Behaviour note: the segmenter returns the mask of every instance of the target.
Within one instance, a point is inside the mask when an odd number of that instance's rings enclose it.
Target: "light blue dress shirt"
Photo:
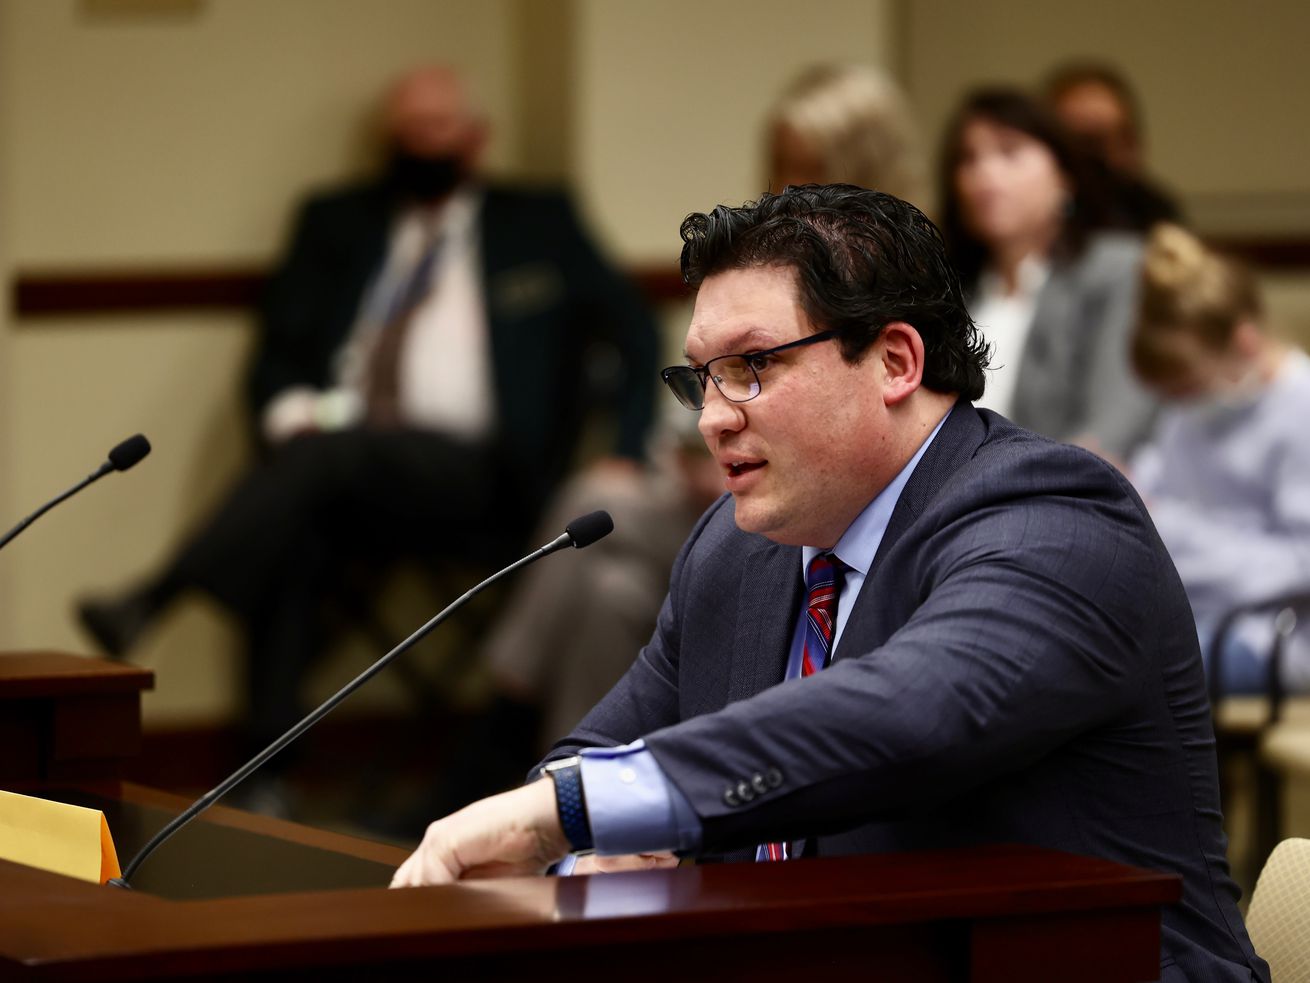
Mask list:
[[[701,847],[702,824],[686,797],[667,777],[642,740],[618,747],[581,750],[581,777],[596,853],[614,855],[671,851],[692,854]],[[835,655],[850,611],[862,587],[897,502],[912,473],[946,420],[944,416],[907,464],[851,524],[831,551],[848,566],[839,598],[833,649]],[[798,619],[790,650],[785,679],[799,679],[804,637],[803,621]],[[824,550],[807,546],[802,548],[802,578],[814,556]],[[559,873],[566,874],[572,870],[571,858],[560,866]]]
[[[1181,577],[1202,637],[1204,655],[1218,623],[1232,610],[1310,586],[1310,444],[1303,429],[1310,414],[1310,357],[1295,349],[1286,355],[1274,379],[1264,388],[1234,402],[1231,397],[1175,404],[1161,415],[1153,441],[1134,457],[1130,472]],[[1233,627],[1222,659],[1224,692],[1264,692],[1274,637],[1274,611],[1241,617]],[[1297,691],[1310,690],[1310,625],[1297,625],[1285,652],[1284,683]]]

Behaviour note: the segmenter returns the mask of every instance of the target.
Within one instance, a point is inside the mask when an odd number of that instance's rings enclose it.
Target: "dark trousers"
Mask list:
[[[210,520],[185,544],[162,579],[174,589],[196,587],[211,593],[242,621],[249,638],[248,683],[251,747],[259,747],[277,737],[299,718],[301,681],[323,644],[321,619],[324,598],[346,587],[342,574],[348,565],[384,565],[402,557],[447,556],[484,566],[500,562],[530,520],[513,500],[513,483],[501,479],[486,449],[456,441],[437,433],[413,430],[371,431],[363,429],[295,438],[242,478]]]

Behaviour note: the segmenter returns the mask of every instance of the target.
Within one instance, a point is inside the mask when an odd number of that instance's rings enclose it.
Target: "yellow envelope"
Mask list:
[[[93,882],[101,883],[120,875],[119,863],[106,820],[100,811],[0,790],[0,858]]]

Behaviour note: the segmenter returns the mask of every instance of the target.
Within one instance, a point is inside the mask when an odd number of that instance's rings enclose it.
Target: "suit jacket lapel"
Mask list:
[[[945,484],[974,454],[985,436],[985,427],[976,409],[965,400],[959,400],[955,405],[933,442],[919,462],[901,494],[843,631],[843,638],[858,638],[867,643],[880,644],[884,639],[879,628],[883,607],[881,589],[872,586],[884,559],[899,539],[918,519]],[[832,658],[842,657],[842,647],[840,642]]]
[[[1016,390],[1009,416],[1023,426],[1040,428],[1042,432],[1059,433],[1072,423],[1069,408],[1082,404],[1075,393],[1069,393],[1069,386],[1078,384],[1087,374],[1075,368],[1088,333],[1086,319],[1080,309],[1083,291],[1078,282],[1076,267],[1066,264],[1054,265],[1048,280],[1038,295],[1029,332],[1019,358],[1017,374],[1027,382]]]
[[[513,394],[519,387],[522,374],[533,371],[538,367],[524,364],[515,356],[512,334],[501,307],[492,295],[492,286],[508,262],[505,246],[514,226],[512,213],[507,209],[505,199],[494,187],[484,187],[479,207],[478,228],[481,268],[481,289],[490,345],[494,390],[498,419],[503,427],[514,418],[515,402]]]
[[[919,517],[931,501],[955,472],[973,456],[986,433],[980,415],[969,402],[960,399],[955,405],[933,442],[919,462],[902,491],[870,568],[866,583],[873,578],[882,560],[898,539]]]
[[[498,313],[499,309],[488,292],[488,287],[505,264],[505,258],[503,253],[504,233],[507,223],[503,200],[494,188],[484,188],[479,206],[478,224],[479,246],[481,254],[483,299],[490,333],[494,343],[503,334],[504,324]]]
[[[728,702],[747,698],[782,681],[803,591],[800,548],[767,543],[746,558],[743,564],[738,610],[737,629],[733,644],[728,684]]]

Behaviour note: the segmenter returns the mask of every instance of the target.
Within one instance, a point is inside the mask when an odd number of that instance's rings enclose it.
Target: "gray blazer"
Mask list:
[[[1011,418],[1019,425],[1058,440],[1089,438],[1097,448],[1122,460],[1148,435],[1158,404],[1135,378],[1130,361],[1129,346],[1137,315],[1142,245],[1139,238],[1125,233],[1103,233],[1093,237],[1077,260],[1055,265],[1038,298],[1032,328],[1022,353]]]
[[[1214,744],[1195,631],[1181,584],[1141,502],[1120,474],[1090,453],[1041,438],[963,402],[957,404],[901,495],[828,670],[805,679],[782,682],[790,637],[802,600],[800,551],[739,530],[727,496],[705,514],[679,556],[654,636],[625,676],[551,755],[645,739],[655,758],[702,819],[706,854],[752,856],[754,843],[809,837],[817,854],[896,851],[993,842],[1028,843],[1176,872],[1184,878],[1183,902],[1163,913],[1163,979],[1268,980],[1267,967],[1253,952],[1236,906],[1238,891],[1228,875],[1219,809]]]

